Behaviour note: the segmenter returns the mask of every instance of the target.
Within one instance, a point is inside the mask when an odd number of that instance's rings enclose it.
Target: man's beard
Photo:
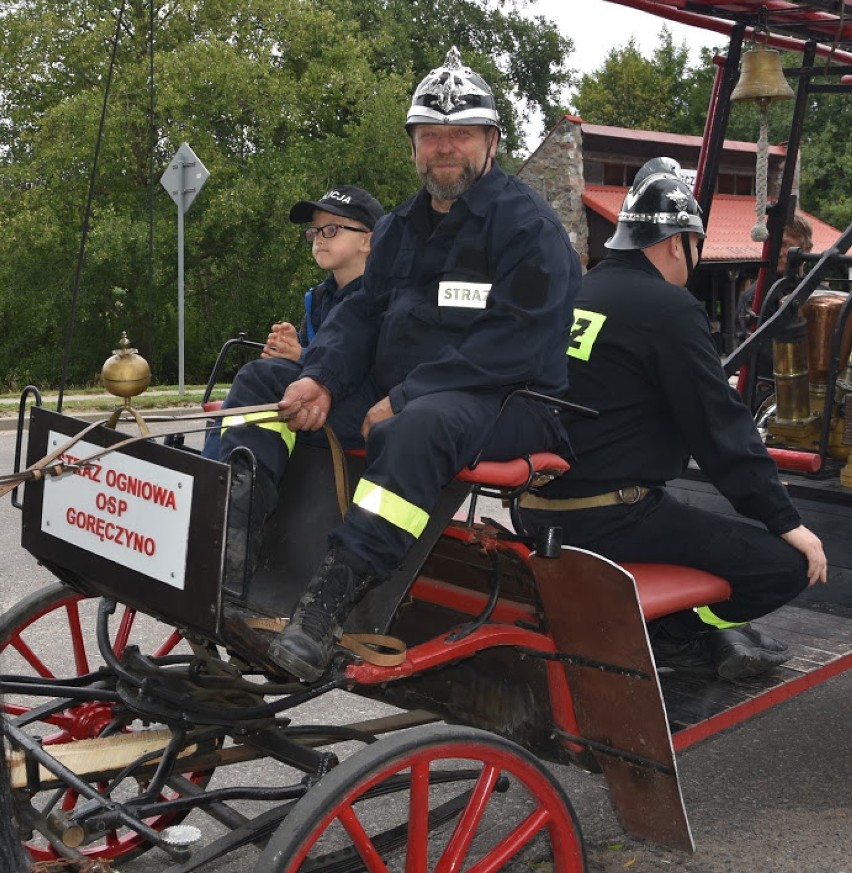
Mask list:
[[[430,195],[437,200],[456,200],[463,194],[476,182],[479,177],[471,164],[467,163],[461,168],[461,173],[452,181],[441,183],[435,176],[429,167],[419,173],[424,186]]]

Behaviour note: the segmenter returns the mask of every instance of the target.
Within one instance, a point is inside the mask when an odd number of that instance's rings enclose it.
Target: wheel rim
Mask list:
[[[471,728],[446,728],[413,741],[401,738],[402,749],[380,750],[397,739],[384,740],[354,755],[311,790],[284,824],[267,852],[272,866],[261,867],[287,873],[358,869],[378,873],[426,873],[487,872],[510,869],[511,861],[551,860],[559,873],[580,873],[585,870],[585,854],[576,818],[564,792],[536,759],[517,745]],[[460,810],[446,829],[433,830],[428,817],[445,788],[436,787],[435,774],[450,772],[458,766],[464,774],[465,794]],[[373,817],[377,816],[383,830],[392,814],[409,822],[404,848],[386,852],[374,835]],[[371,796],[385,789],[391,779],[406,786],[397,793],[395,813],[367,809]],[[354,866],[332,865],[327,859],[344,854],[340,847],[348,842],[350,854],[359,860]],[[277,858],[284,864],[274,868],[273,858]]]
[[[95,640],[94,614],[97,601],[71,591],[59,583],[13,607],[0,622],[0,651],[4,673],[55,679],[84,676],[98,669],[102,662]],[[134,728],[124,722],[110,701],[86,701],[34,721],[27,729],[39,735],[45,747],[103,736],[105,731],[128,733]],[[131,642],[144,639],[148,650],[158,657],[173,653],[183,639],[178,631],[124,607],[112,636],[112,648],[119,656]],[[107,831],[95,841],[78,849],[87,858],[108,860],[125,859],[146,849],[148,843],[135,832],[122,828]],[[50,812],[59,811],[69,814],[85,801],[71,788],[47,789],[31,801],[47,817]],[[34,861],[52,860],[62,857],[49,842],[38,835],[25,844]],[[27,715],[34,706],[25,698],[18,702],[11,698],[3,703],[3,711],[12,719]],[[145,783],[128,777],[126,784],[115,786],[110,796],[118,800],[138,792]],[[145,824],[159,831],[183,818],[185,813],[150,817]],[[207,784],[212,770],[181,774],[197,785]],[[107,782],[91,781],[91,785],[103,794],[107,787]],[[169,800],[179,795],[171,791],[160,795],[158,800]],[[70,658],[61,656],[62,651],[70,653]],[[39,706],[44,699],[34,698]]]

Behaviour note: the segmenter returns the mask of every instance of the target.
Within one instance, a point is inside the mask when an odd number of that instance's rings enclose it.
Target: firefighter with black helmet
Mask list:
[[[396,568],[424,528],[443,486],[482,451],[485,458],[505,459],[534,450],[559,449],[566,437],[556,409],[524,398],[513,402],[497,420],[502,401],[515,387],[563,397],[567,389],[564,355],[582,270],[566,232],[549,206],[526,185],[502,172],[495,160],[501,132],[492,92],[452,48],[443,65],[429,72],[416,90],[406,120],[414,161],[424,188],[377,224],[361,290],[341,301],[318,332],[302,364],[276,360],[250,362],[238,375],[227,401],[234,406],[260,404],[276,399],[289,420],[277,427],[231,428],[225,418],[220,457],[225,460],[236,447],[248,446],[258,461],[258,483],[254,496],[271,513],[278,485],[297,439],[312,439],[327,420],[345,446],[366,446],[366,468],[343,523],[330,533],[327,557],[311,579],[286,628],[270,642],[266,654],[273,663],[305,680],[316,680],[327,669],[343,622],[359,598]],[[259,543],[258,529],[241,527],[239,507],[247,502],[238,469],[233,476],[228,555],[240,555],[231,545],[249,541],[249,562]],[[240,573],[239,561],[225,558],[230,572]],[[226,612],[233,624],[242,621],[237,609]]]
[[[571,422],[572,468],[567,475],[522,500],[521,517],[530,533],[543,526],[562,526],[566,541],[620,562],[668,563],[701,569],[727,579],[733,591],[729,601],[667,617],[649,629],[658,666],[734,680],[763,672],[787,660],[788,648],[748,623],[789,601],[810,584],[826,581],[826,559],[819,539],[801,523],[747,409],[725,378],[703,306],[684,288],[698,260],[698,241],[705,236],[699,206],[672,158],[656,158],[641,168],[624,200],[614,235],[605,243],[610,253],[585,276],[575,306],[575,320],[567,355],[572,400],[599,409],[599,418]],[[691,456],[741,515],[762,523],[762,527],[683,504],[668,493],[665,482],[680,476]]]

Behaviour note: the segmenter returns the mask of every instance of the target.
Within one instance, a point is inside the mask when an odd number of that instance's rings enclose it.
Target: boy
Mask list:
[[[344,185],[332,188],[316,201],[298,201],[290,210],[289,217],[292,223],[312,223],[302,234],[311,245],[313,256],[319,266],[329,271],[329,275],[317,286],[308,290],[305,295],[305,315],[299,330],[286,321],[273,324],[260,358],[284,358],[300,363],[308,346],[328,314],[341,299],[359,289],[370,249],[373,227],[384,214],[382,205],[366,191],[358,187]],[[215,427],[207,436],[203,451],[205,457],[217,459],[221,432]]]
[[[293,223],[312,223],[303,233],[307,241],[311,243],[313,256],[318,265],[330,273],[325,280],[305,294],[305,313],[299,331],[287,321],[273,324],[261,356],[265,358],[276,357],[299,361],[325,318],[340,299],[360,287],[371,242],[372,230],[385,210],[366,190],[353,186],[339,186],[330,190],[317,201],[298,201],[288,214]]]

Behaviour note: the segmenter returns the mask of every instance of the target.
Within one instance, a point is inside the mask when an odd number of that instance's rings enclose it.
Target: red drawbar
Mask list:
[[[726,600],[730,597],[731,590],[727,581],[715,575],[699,570],[675,565],[641,563],[633,564],[626,563],[621,566],[635,578],[641,606],[646,622],[676,612]]]

